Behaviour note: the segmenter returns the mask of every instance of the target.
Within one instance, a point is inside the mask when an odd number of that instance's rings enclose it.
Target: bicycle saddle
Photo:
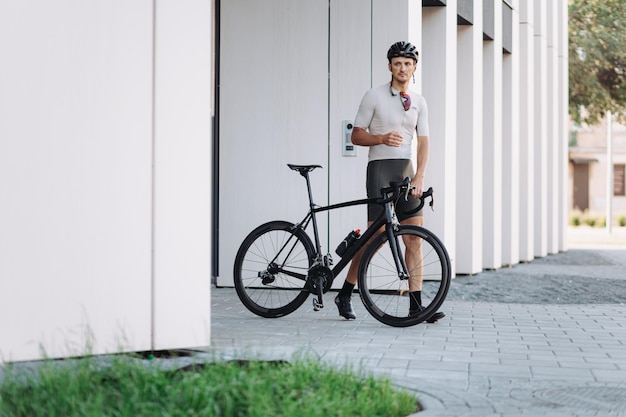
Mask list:
[[[303,165],[287,164],[290,169],[300,172],[301,174],[305,172],[309,172],[315,169],[316,168],[322,168],[322,166],[318,165]]]

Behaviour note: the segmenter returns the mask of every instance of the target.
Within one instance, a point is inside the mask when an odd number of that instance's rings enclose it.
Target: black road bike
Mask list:
[[[451,283],[451,269],[449,256],[442,242],[427,228],[410,225],[403,225],[398,222],[394,204],[400,198],[409,198],[409,177],[401,182],[394,182],[382,189],[380,198],[357,200],[321,207],[313,202],[309,173],[320,166],[288,164],[289,168],[300,173],[306,180],[309,199],[309,211],[299,223],[278,220],[266,223],[253,230],[240,245],[234,264],[234,284],[239,298],[250,311],[262,317],[275,318],[290,314],[303,304],[310,294],[314,294],[313,305],[315,312],[324,307],[323,294],[329,291],[334,279],[361,249],[365,248],[358,270],[357,286],[364,306],[374,318],[387,325],[398,327],[407,327],[423,322],[436,313],[444,301]],[[316,213],[367,203],[375,203],[384,206],[384,212],[360,235],[351,234],[353,238],[344,240],[342,257],[335,265],[330,253],[323,254],[319,236]],[[422,281],[422,311],[413,315],[409,315],[409,283],[410,279]],[[406,250],[417,250],[419,262],[412,262],[413,268],[409,269],[405,257]],[[420,210],[429,196],[431,209],[433,205],[432,188],[422,194],[420,206],[412,212]],[[314,243],[305,231],[312,224]]]

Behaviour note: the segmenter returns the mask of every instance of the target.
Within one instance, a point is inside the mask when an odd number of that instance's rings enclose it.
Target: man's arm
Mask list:
[[[400,133],[393,131],[383,135],[373,135],[362,128],[354,127],[351,136],[351,142],[356,145],[363,146],[373,146],[383,144],[390,146],[398,147],[402,144],[403,138]]]
[[[411,183],[416,189],[411,193],[418,197],[421,196],[424,189],[424,183],[426,171],[428,163],[429,155],[429,136],[418,136],[417,163],[417,168],[416,173]]]

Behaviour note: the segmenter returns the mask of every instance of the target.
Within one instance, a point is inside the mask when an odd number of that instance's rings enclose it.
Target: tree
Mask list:
[[[611,111],[619,122],[626,122],[626,49],[626,0],[570,0],[569,11],[569,112],[573,121],[594,124],[605,116],[606,112]]]

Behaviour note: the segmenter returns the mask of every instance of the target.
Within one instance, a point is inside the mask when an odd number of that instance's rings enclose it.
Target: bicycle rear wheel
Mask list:
[[[445,300],[451,282],[451,268],[448,253],[439,239],[429,230],[417,226],[402,225],[394,232],[394,238],[398,244],[398,253],[402,258],[406,252],[408,243],[412,248],[421,247],[421,260],[409,272],[413,279],[421,276],[422,282],[421,298],[424,309],[417,314],[409,315],[409,279],[399,277],[388,238],[385,232],[377,236],[367,248],[359,265],[358,282],[360,294],[365,307],[372,316],[384,324],[397,327],[405,327],[415,325],[428,319],[436,312]]]
[[[234,269],[234,282],[237,294],[243,304],[252,312],[260,316],[268,318],[277,318],[291,313],[304,303],[309,294],[305,287],[307,273],[313,261],[314,247],[308,235],[301,228],[294,228],[294,224],[284,221],[274,221],[262,225],[251,232],[242,243],[235,258]]]

